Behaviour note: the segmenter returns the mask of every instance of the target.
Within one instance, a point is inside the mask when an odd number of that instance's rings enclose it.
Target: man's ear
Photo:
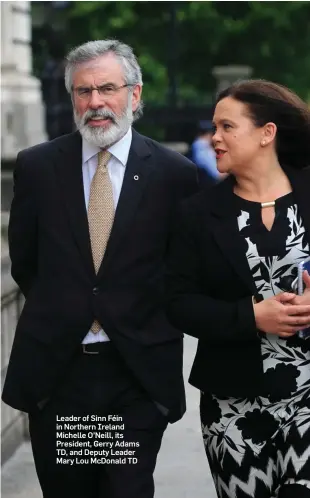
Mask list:
[[[133,113],[137,109],[141,99],[142,90],[142,86],[138,84],[134,87],[132,94],[132,107]]]

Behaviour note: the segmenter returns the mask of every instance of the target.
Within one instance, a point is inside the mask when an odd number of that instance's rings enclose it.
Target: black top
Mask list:
[[[253,294],[257,299],[262,299],[262,289],[258,290],[250,268],[247,256],[248,245],[245,238],[245,233],[239,230],[237,212],[241,210],[240,201],[234,193],[234,178],[230,176],[220,184],[185,201],[182,205],[170,247],[170,255],[167,276],[168,299],[167,306],[168,315],[173,324],[186,333],[199,339],[197,352],[191,373],[190,382],[203,391],[210,391],[219,396],[241,396],[264,395],[265,384],[261,346],[261,334],[256,327],[252,299]],[[296,170],[284,168],[292,186],[293,194],[305,231],[302,243],[310,243],[310,204],[309,199],[310,169]],[[251,236],[258,240],[259,257],[268,257],[270,247],[274,246],[275,253],[280,255],[285,249],[282,235],[282,244],[278,235],[290,229],[279,211],[270,235],[258,215],[261,207],[253,204],[252,219],[257,220],[255,231]],[[282,269],[282,279],[280,290],[289,283],[284,278],[290,275]],[[276,211],[285,202],[290,202],[290,197],[277,200]],[[296,225],[290,228],[292,237],[295,237]],[[263,276],[268,271],[261,266]],[[304,341],[308,349],[310,341]]]
[[[270,231],[265,226],[262,221],[262,208],[260,203],[248,201],[236,196],[238,225],[241,236],[245,239],[247,246],[246,256],[260,299],[266,299],[282,292],[292,290],[292,283],[297,275],[297,264],[309,256],[309,245],[306,238],[302,219],[292,193],[275,200],[275,219]],[[310,353],[308,346],[298,334],[293,337],[285,339],[272,334],[261,334],[261,351],[263,364],[265,387],[269,394],[271,401],[294,396],[295,400],[309,392],[310,370]]]

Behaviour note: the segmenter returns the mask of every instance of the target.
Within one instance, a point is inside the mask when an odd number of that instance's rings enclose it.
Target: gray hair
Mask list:
[[[72,95],[72,88],[73,74],[77,67],[85,62],[89,62],[109,53],[113,53],[120,63],[123,69],[124,73],[125,84],[132,85],[143,85],[141,69],[132,48],[128,45],[116,40],[98,40],[85,43],[72,49],[66,57],[65,72],[65,85],[68,92]],[[135,120],[142,116],[143,112],[143,103],[141,100],[133,114]]]

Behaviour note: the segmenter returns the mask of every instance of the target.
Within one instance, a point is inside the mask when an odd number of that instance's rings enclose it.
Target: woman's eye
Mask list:
[[[223,127],[224,129],[228,129],[232,126],[228,124],[224,124]]]

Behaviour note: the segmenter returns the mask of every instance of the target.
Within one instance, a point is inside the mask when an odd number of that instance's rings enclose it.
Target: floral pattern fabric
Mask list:
[[[268,390],[268,397],[239,398],[217,397],[209,393],[201,393],[200,413],[205,447],[215,485],[219,498],[276,498],[280,487],[285,484],[298,484],[310,489],[310,340],[305,340],[296,335],[287,340],[271,334],[261,334],[261,348],[265,385]],[[261,204],[242,199],[236,196],[238,207],[238,223],[240,234],[244,242],[247,259],[260,298],[265,299],[282,292],[291,290],[292,283],[297,275],[297,263],[309,256],[309,246],[299,211],[291,193],[278,199],[275,206],[275,220],[269,232],[261,220]]]

